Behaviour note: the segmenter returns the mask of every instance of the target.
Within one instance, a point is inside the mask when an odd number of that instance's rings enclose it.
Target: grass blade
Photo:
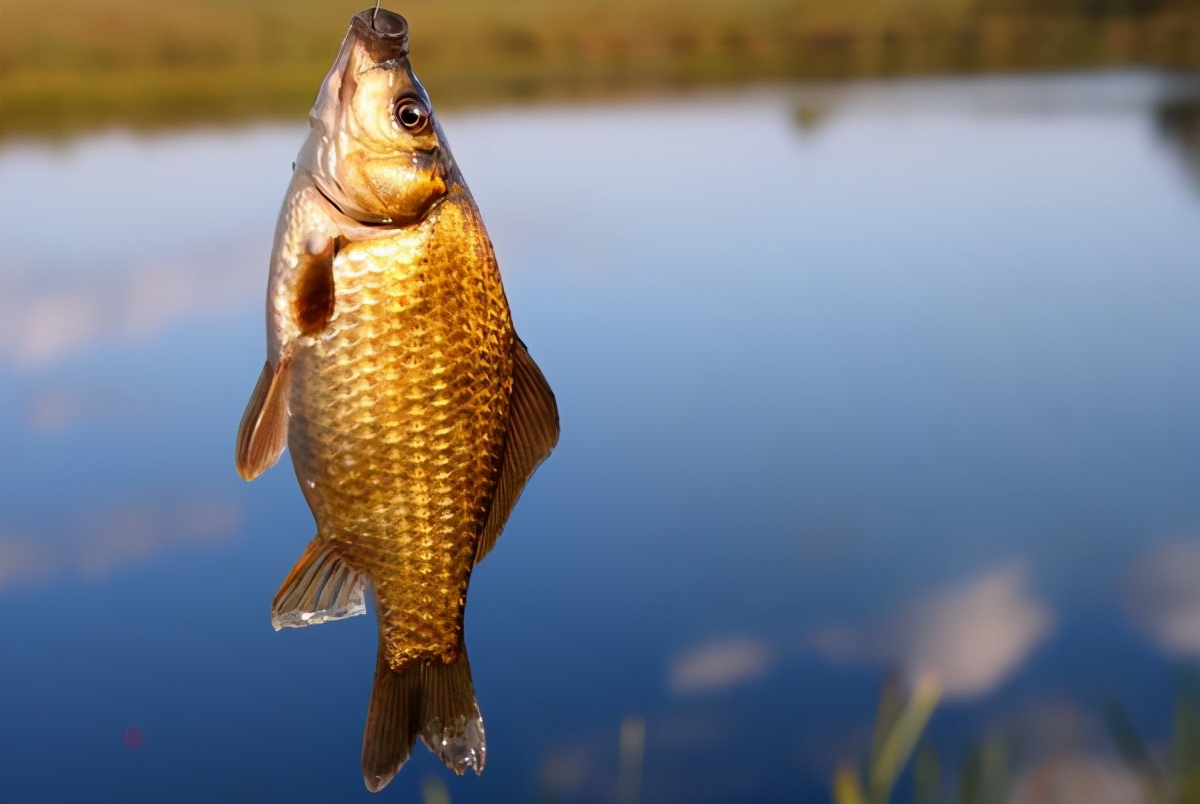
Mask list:
[[[866,799],[858,776],[854,769],[846,764],[842,764],[837,769],[834,780],[834,804],[866,804]]]
[[[1175,753],[1180,785],[1179,802],[1200,802],[1200,712],[1195,689],[1189,687],[1181,690],[1177,698],[1175,714]]]
[[[914,750],[940,698],[940,684],[930,676],[920,680],[883,743],[881,750],[873,759],[868,788],[871,802],[878,804],[886,802],[898,776]]]
[[[1103,718],[1109,734],[1121,758],[1129,770],[1141,779],[1147,794],[1147,800],[1153,802],[1163,802],[1167,801],[1166,790],[1166,781],[1160,768],[1156,765],[1122,704],[1113,701],[1103,709]]]
[[[937,751],[928,742],[923,741],[917,749],[913,766],[914,800],[916,804],[936,804],[940,800],[941,782],[941,764]]]

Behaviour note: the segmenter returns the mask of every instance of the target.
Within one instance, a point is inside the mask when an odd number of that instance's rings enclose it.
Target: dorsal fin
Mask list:
[[[509,421],[501,473],[494,492],[492,504],[477,547],[475,562],[479,562],[493,547],[526,483],[538,466],[552,451],[559,438],[559,420],[555,397],[540,370],[518,338],[514,345],[513,388],[510,400]]]

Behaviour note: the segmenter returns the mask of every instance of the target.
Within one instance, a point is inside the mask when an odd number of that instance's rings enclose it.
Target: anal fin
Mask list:
[[[277,630],[287,627],[303,627],[365,614],[364,592],[368,579],[348,566],[336,553],[330,543],[318,537],[312,540],[283,583],[273,602],[272,609],[272,625]]]
[[[237,434],[236,453],[236,465],[239,475],[246,480],[252,480],[275,464],[287,444],[288,406],[287,400],[290,371],[290,361],[284,360],[277,369],[273,369],[269,361],[265,363],[242,418]]]
[[[476,549],[475,564],[492,549],[527,481],[557,444],[560,430],[557,404],[553,393],[539,368],[530,356],[524,344],[518,338],[514,344],[513,385],[510,400],[508,429],[505,444],[505,454],[489,512]]]

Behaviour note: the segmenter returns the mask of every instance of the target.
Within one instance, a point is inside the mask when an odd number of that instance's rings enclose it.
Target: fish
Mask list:
[[[514,327],[493,247],[425,90],[410,66],[407,20],[378,6],[355,15],[309,115],[310,131],[298,155],[276,227],[267,286],[267,357],[236,434],[236,469],[248,481],[275,465],[286,447],[317,530],[272,601],[274,629],[308,626],[363,614],[372,598],[379,626],[377,658],[362,747],[362,772],[367,789],[378,792],[395,776],[419,739],[452,771],[482,773],[486,757],[485,733],[468,662],[462,622],[472,570],[492,549],[528,480],[557,444],[560,430],[556,397]]]

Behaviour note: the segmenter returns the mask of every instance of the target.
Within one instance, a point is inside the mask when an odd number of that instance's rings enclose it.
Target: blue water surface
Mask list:
[[[442,121],[493,237],[518,330],[559,397],[563,439],[526,490],[498,547],[473,577],[466,621],[471,664],[489,741],[485,775],[457,780],[420,747],[385,793],[371,797],[357,766],[377,639],[372,617],[275,634],[268,604],[315,529],[286,461],[248,486],[233,471],[233,434],[264,357],[263,297],[273,224],[304,129],[290,125],[138,135],[117,130],[65,141],[0,144],[0,450],[0,798],[10,801],[298,801],[419,800],[432,780],[458,801],[613,801],[622,775],[618,735],[645,732],[640,779],[624,780],[646,801],[827,800],[833,769],[868,752],[881,682],[935,679],[944,695],[927,733],[950,769],[991,734],[1014,740],[1014,775],[1032,771],[1051,749],[1102,764],[1112,757],[1097,712],[1118,700],[1148,743],[1169,742],[1177,682],[1200,657],[1200,174],[1196,144],[1164,122],[1163,107],[1200,103],[1195,76],[1116,74],[780,87],[662,99],[459,113]]]

